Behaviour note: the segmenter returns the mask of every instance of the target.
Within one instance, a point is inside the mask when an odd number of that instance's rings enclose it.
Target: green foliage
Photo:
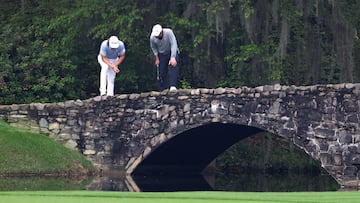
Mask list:
[[[14,24],[18,26],[7,26],[3,27],[4,31],[1,35],[1,39],[8,39],[9,43],[5,50],[6,55],[1,57],[0,60],[8,69],[1,69],[2,91],[0,93],[0,103],[28,103],[36,101],[43,102],[52,102],[62,100],[73,97],[77,95],[76,89],[72,88],[75,84],[74,78],[76,67],[64,51],[67,46],[59,43],[51,31],[48,26],[48,22],[39,16],[44,15],[45,5],[31,5],[29,4],[24,5],[27,12],[21,12],[13,14],[9,19],[9,24]],[[50,15],[50,13],[45,14]]]
[[[260,53],[260,51],[259,47],[255,44],[250,44],[246,45],[242,45],[237,49],[239,49],[238,51],[235,47],[235,50],[231,50],[230,54],[225,57],[225,59],[228,63],[233,64],[237,64],[241,62],[246,62],[251,60],[252,58]]]
[[[2,1],[0,11],[0,49],[0,104],[40,102],[54,102],[72,99],[85,99],[98,94],[100,67],[96,59],[101,41],[112,35],[117,35],[126,45],[126,59],[120,67],[121,71],[116,80],[115,93],[142,92],[157,89],[156,74],[154,70],[154,58],[149,47],[149,34],[153,25],[159,23],[174,30],[180,49],[180,81],[186,81],[190,87],[205,86],[211,88],[215,86],[254,86],[278,83],[293,85],[303,85],[324,83],[358,82],[360,78],[360,41],[357,33],[360,27],[358,10],[360,3],[355,1],[310,1],[264,1],[240,0],[186,1],[182,0],[172,1],[147,1],[73,0],[49,1],[45,0],[23,1]],[[341,25],[351,26],[354,33],[342,33]],[[342,40],[349,43],[341,47],[335,40]],[[344,39],[340,36],[353,36],[353,39]]]
[[[217,158],[217,162],[221,168],[237,168],[238,170],[245,169],[269,171],[303,171],[307,172],[312,171],[316,173],[319,173],[320,164],[311,158],[302,150],[282,138],[276,137],[273,135],[264,133],[249,137],[240,141],[229,149],[223,154]]]
[[[9,39],[9,42],[4,44],[4,52],[0,59],[2,67],[0,71],[0,103],[6,104],[15,103],[46,102],[53,102],[81,98],[88,98],[95,90],[97,93],[98,81],[99,67],[96,61],[96,57],[101,41],[112,35],[119,35],[139,58],[145,58],[145,54],[138,54],[133,50],[140,52],[144,49],[138,40],[131,40],[129,33],[133,36],[139,35],[140,32],[135,33],[132,28],[142,20],[141,13],[144,9],[136,9],[136,2],[128,3],[121,2],[106,4],[101,1],[66,1],[50,4],[46,1],[39,1],[33,4],[29,2],[24,3],[27,12],[18,11],[10,16],[9,24],[5,24],[1,39]],[[104,9],[99,9],[99,5],[106,5]],[[132,11],[124,15],[117,15],[127,11]],[[139,67],[144,67],[140,64],[128,68]],[[9,26],[14,23],[18,26]],[[113,22],[107,19],[115,19]],[[132,77],[120,77],[124,78],[134,78]],[[46,18],[41,17],[46,14]],[[50,12],[54,10],[59,12]]]
[[[241,5],[240,7],[242,11],[243,15],[244,13],[245,18],[249,18],[254,12],[254,8],[251,5],[252,1],[250,0],[240,0]],[[231,1],[234,2],[236,2],[236,0]]]
[[[189,82],[184,79],[180,80],[180,88],[183,89],[191,89],[192,88]]]

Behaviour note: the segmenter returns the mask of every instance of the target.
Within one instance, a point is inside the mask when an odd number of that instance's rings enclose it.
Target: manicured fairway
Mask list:
[[[84,191],[70,191],[48,192],[44,192],[0,192],[0,202],[3,203],[81,203],[116,203],[120,202],[133,203],[206,203],[216,202],[225,203],[231,202],[252,203],[276,202],[277,203],[356,203],[360,202],[360,192],[291,192],[275,193],[253,192],[184,192],[154,193],[112,192]]]

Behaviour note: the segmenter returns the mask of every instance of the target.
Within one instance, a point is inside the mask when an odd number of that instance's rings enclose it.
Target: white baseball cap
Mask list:
[[[157,24],[153,26],[151,36],[155,36],[155,37],[159,36],[162,31],[162,26],[159,24]]]
[[[119,37],[113,36],[112,35],[109,39],[109,44],[110,48],[118,48],[120,46],[120,42],[118,38]]]

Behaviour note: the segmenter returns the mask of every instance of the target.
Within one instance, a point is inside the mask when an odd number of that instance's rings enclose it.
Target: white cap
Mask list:
[[[118,48],[120,46],[120,42],[118,38],[119,37],[113,36],[112,35],[109,39],[109,44],[110,48]]]
[[[153,26],[151,36],[155,36],[155,37],[159,36],[162,31],[162,26],[159,24],[157,24]]]

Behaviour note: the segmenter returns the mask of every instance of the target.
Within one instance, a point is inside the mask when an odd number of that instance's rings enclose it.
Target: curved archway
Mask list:
[[[211,123],[185,131],[173,137],[156,148],[142,160],[133,172],[133,178],[140,188],[145,191],[163,191],[169,189],[170,191],[189,190],[212,190],[215,188],[207,181],[201,172],[217,157],[233,145],[243,139],[267,132],[261,129],[249,126],[235,124],[221,123]],[[288,139],[279,136],[278,139]],[[293,189],[304,187],[300,185]],[[333,179],[329,177],[327,179]]]
[[[161,174],[194,173],[199,173],[213,160],[220,154],[232,145],[242,139],[262,131],[264,131],[257,128],[246,126],[233,124],[211,123],[181,133],[161,145],[148,156],[138,165],[133,173],[140,174],[145,170],[147,174],[152,169],[154,173]]]

